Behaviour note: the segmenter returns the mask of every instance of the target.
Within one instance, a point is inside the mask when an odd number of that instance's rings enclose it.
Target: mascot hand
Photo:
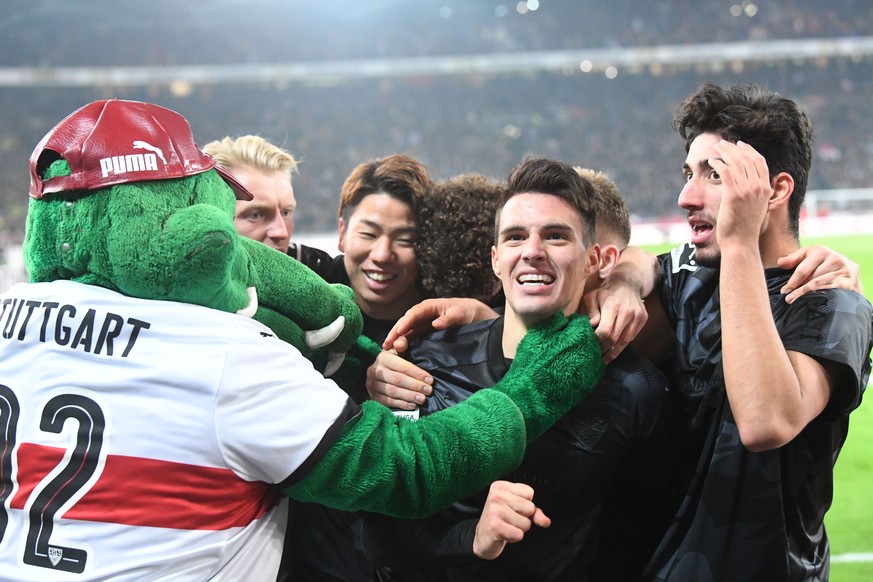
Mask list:
[[[557,418],[570,410],[592,389],[604,372],[600,349],[588,317],[575,315],[568,317],[558,313],[527,332],[519,346],[509,371],[495,387],[510,396],[520,408],[525,419],[528,443],[540,436]]]
[[[235,228],[220,209],[206,204],[199,204],[176,210],[166,219],[160,239],[155,241],[158,255],[166,258],[166,275],[162,282],[166,287],[164,294],[165,298],[188,303],[194,303],[225,311],[232,311],[248,298],[244,282],[233,280],[231,268],[234,256],[241,252]],[[118,281],[119,286],[136,296],[127,281]],[[135,270],[131,267],[116,272],[132,274]]]
[[[363,326],[362,314],[356,304],[353,291],[347,286],[328,283],[310,269],[298,261],[259,242],[240,237],[247,258],[245,271],[249,287],[254,287],[257,294],[257,309],[253,317],[271,327],[284,339],[297,347],[308,357],[312,358],[316,353],[321,354],[321,359],[327,358],[325,373],[335,370],[342,361],[342,355],[354,345],[361,333]],[[282,329],[277,329],[277,320],[282,317],[298,325],[301,331],[293,337],[287,337]]]

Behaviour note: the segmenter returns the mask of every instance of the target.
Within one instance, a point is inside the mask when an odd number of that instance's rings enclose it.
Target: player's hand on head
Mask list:
[[[395,345],[394,350],[381,352],[377,357],[375,362],[368,368],[366,386],[371,399],[392,408],[411,410],[424,403],[427,397],[432,391],[433,378],[425,371],[404,359],[398,353],[405,351],[407,343],[405,338],[399,338]]]
[[[778,267],[785,269],[794,269],[793,273],[780,292],[786,295],[785,299],[789,304],[807,292],[827,288],[844,288],[864,294],[859,275],[860,269],[859,265],[833,250],[823,246],[810,246],[801,248],[777,260]]]
[[[534,525],[545,528],[551,526],[551,521],[533,502],[534,490],[526,484],[503,481],[495,481],[491,486],[481,515],[476,528],[473,544],[473,553],[481,559],[492,560],[500,556],[508,543],[514,543],[522,540],[524,536]]]
[[[712,179],[721,183],[723,195],[716,225],[717,239],[722,247],[734,241],[744,244],[757,243],[764,224],[773,190],[765,158],[750,145],[740,141],[735,143],[722,139],[712,147],[719,155],[708,160],[715,173]]]
[[[435,331],[445,329],[483,320],[497,317],[496,313],[489,307],[483,303],[474,299],[464,298],[434,298],[425,300],[410,308],[395,324],[388,334],[382,348],[389,349],[399,337],[414,337]]]

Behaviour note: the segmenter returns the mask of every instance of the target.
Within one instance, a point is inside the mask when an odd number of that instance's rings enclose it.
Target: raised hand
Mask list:
[[[481,515],[476,527],[473,545],[473,552],[477,557],[487,560],[492,560],[500,556],[507,544],[522,541],[524,534],[535,525],[544,528],[551,526],[551,520],[533,503],[534,489],[525,484],[502,481],[495,481],[491,486]]]

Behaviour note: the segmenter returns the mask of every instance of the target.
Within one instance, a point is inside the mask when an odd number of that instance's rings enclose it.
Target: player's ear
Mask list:
[[[620,250],[615,244],[608,244],[601,247],[600,252],[600,259],[598,275],[600,279],[606,279],[616,266],[620,256]]]
[[[768,210],[772,211],[786,205],[793,192],[795,184],[792,176],[786,172],[781,172],[772,179],[771,183],[773,190],[770,198]]]
[[[497,251],[496,246],[492,246],[491,251],[491,257],[492,269],[495,275],[499,278],[501,277],[499,261],[497,257]]]
[[[344,220],[341,216],[338,220],[338,228],[339,232],[338,249],[340,253],[345,252],[344,247],[344,238],[346,229],[346,225]]]

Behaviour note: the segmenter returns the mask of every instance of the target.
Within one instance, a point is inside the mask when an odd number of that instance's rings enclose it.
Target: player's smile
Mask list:
[[[507,301],[507,313],[518,317],[529,323],[534,323],[558,311],[569,313],[578,307],[590,263],[583,237],[583,224],[576,211],[564,200],[554,195],[534,193],[521,193],[511,197],[500,212],[498,241],[492,252],[492,264],[496,275],[501,279]]]
[[[379,271],[369,270],[364,270],[364,275],[370,280],[377,283],[386,283],[396,278],[396,275],[383,272]]]
[[[554,282],[554,278],[548,275],[540,274],[526,274],[518,276],[517,280],[520,284],[528,286],[533,285],[548,285]]]
[[[387,194],[378,193],[365,196],[346,221],[340,219],[340,235],[339,248],[344,254],[344,264],[358,303],[364,313],[377,319],[396,319],[421,298],[415,284],[418,274],[418,267],[413,244],[416,236],[416,225],[409,205]]]

